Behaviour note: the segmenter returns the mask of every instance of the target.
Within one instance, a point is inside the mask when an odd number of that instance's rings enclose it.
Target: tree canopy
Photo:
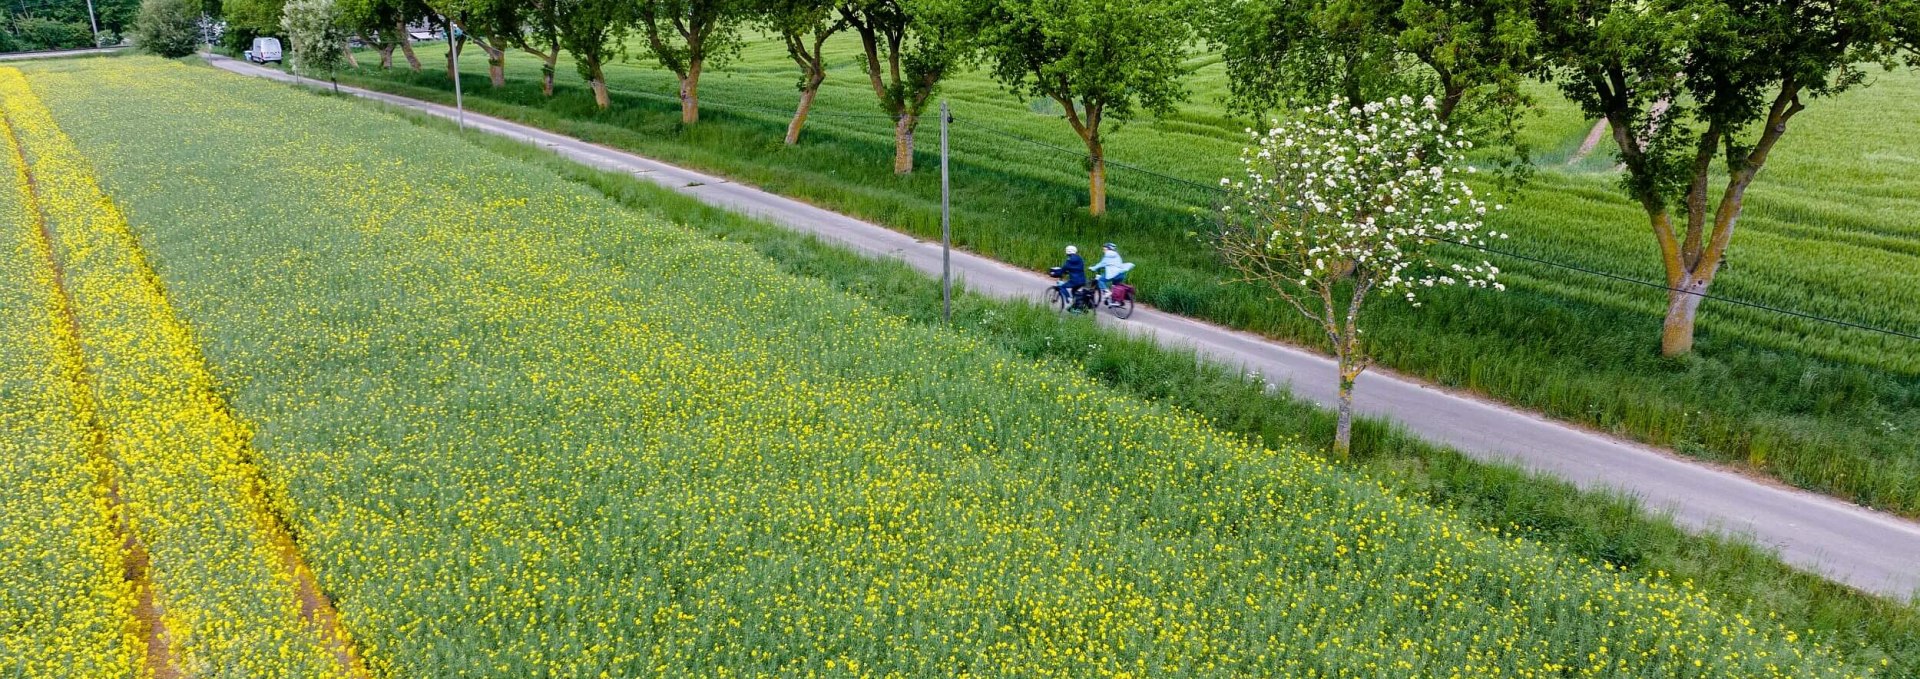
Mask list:
[[[1515,142],[1523,114],[1531,108],[1522,88],[1535,63],[1537,35],[1530,3],[1523,0],[1227,0],[1206,4],[1201,13],[1205,36],[1220,49],[1229,77],[1229,104],[1239,112],[1257,117],[1287,105],[1342,97],[1355,106],[1401,95],[1436,97],[1438,121],[1469,128],[1469,135],[1505,144],[1516,162],[1507,167],[1517,170],[1529,151]]]
[[[844,0],[839,13],[860,38],[863,52],[863,66],[882,109],[896,120],[895,139],[895,172],[903,174],[913,170],[913,137],[919,118],[942,80],[957,66],[969,59],[980,27],[978,7],[969,0]]]
[[[1138,112],[1167,113],[1186,95],[1182,81],[1189,71],[1183,64],[1194,38],[1186,16],[1178,5],[1160,0],[988,0],[980,40],[980,49],[998,79],[1018,96],[1050,98],[1064,109],[1064,116],[1087,147],[1090,159],[1090,212],[1096,216],[1105,213],[1105,163],[1101,134],[1105,123],[1126,121]]]
[[[556,32],[561,46],[574,56],[577,71],[590,83],[598,108],[609,108],[610,102],[602,69],[606,62],[622,53],[623,47],[621,39],[635,9],[631,0],[553,0]]]
[[[0,13],[4,13],[7,36],[0,39],[13,44],[0,47],[24,50],[74,49],[94,46],[93,28],[96,21],[102,44],[117,44],[121,35],[132,32],[141,10],[141,0],[93,0],[91,18],[86,0],[63,0],[51,1],[19,0],[0,6]]]
[[[800,73],[796,86],[801,93],[800,102],[790,123],[785,141],[789,145],[796,144],[814,99],[827,74],[825,43],[830,37],[847,28],[846,20],[837,13],[837,0],[755,0],[751,5],[751,15],[757,27],[780,37],[789,57],[798,66]]]
[[[179,57],[193,54],[202,40],[199,7],[188,0],[145,0],[142,4],[141,13],[133,28],[132,35],[136,44],[143,49],[163,57]]]
[[[707,68],[723,68],[727,60],[736,55],[742,43],[739,27],[751,16],[752,6],[745,0],[636,0],[635,20],[646,39],[647,47],[658,63],[674,73],[679,81],[683,124],[692,124],[698,121],[698,88],[701,76]]]
[[[1608,122],[1625,172],[1621,185],[1648,215],[1671,292],[1660,346],[1667,356],[1692,350],[1695,312],[1726,258],[1749,186],[1795,118],[1809,103],[1866,83],[1868,64],[1892,67],[1899,58],[1916,62],[1915,36],[1920,33],[1920,0],[1544,0],[1535,9],[1543,50],[1542,74],[1590,115]],[[1717,160],[1726,182],[1715,201],[1710,185]],[[1671,214],[1677,209],[1684,214],[1681,224]]]
[[[285,7],[282,18],[282,27],[292,43],[294,66],[309,73],[318,72],[326,73],[330,77],[343,61],[345,56],[342,50],[348,35],[342,13],[335,0],[290,0]]]

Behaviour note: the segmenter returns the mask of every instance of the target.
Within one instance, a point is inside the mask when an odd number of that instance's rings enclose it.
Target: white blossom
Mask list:
[[[1436,119],[1437,101],[1404,96],[1354,107],[1340,101],[1304,109],[1291,120],[1277,121],[1264,132],[1248,132],[1253,144],[1243,154],[1244,180],[1221,180],[1231,193],[1229,219],[1256,220],[1266,237],[1265,252],[1300,271],[1300,279],[1286,278],[1281,282],[1315,290],[1343,277],[1353,277],[1419,305],[1415,289],[1455,285],[1504,290],[1496,280],[1498,269],[1484,261],[1473,262],[1460,258],[1471,251],[1442,241],[1478,246],[1507,235],[1486,229],[1482,221],[1489,208],[1498,212],[1503,206],[1484,203],[1459,177],[1477,171],[1457,157],[1473,145]]]

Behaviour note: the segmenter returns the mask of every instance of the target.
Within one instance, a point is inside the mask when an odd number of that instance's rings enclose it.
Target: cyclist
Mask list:
[[[1078,253],[1077,247],[1069,244],[1065,249],[1066,257],[1065,262],[1055,270],[1061,281],[1057,286],[1060,291],[1061,298],[1065,300],[1075,300],[1074,292],[1087,285],[1086,273],[1086,266],[1084,260]]]
[[[1109,291],[1113,284],[1124,283],[1127,274],[1135,265],[1123,261],[1116,245],[1109,242],[1104,245],[1102,258],[1090,270],[1097,273],[1096,282],[1101,291]],[[1109,300],[1108,305],[1115,304]]]

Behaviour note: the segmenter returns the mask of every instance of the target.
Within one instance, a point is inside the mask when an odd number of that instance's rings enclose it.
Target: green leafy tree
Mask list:
[[[389,69],[392,64],[392,55],[397,46],[396,35],[398,23],[386,14],[392,8],[392,4],[383,0],[336,0],[336,4],[349,31],[357,36],[380,55],[379,69]]]
[[[1224,0],[1203,6],[1203,33],[1220,49],[1228,75],[1229,105],[1236,110],[1256,117],[1298,101],[1320,102],[1338,96],[1357,106],[1395,96],[1435,97],[1439,122],[1464,129],[1469,137],[1497,142],[1509,151],[1508,176],[1525,175],[1527,150],[1517,140],[1518,128],[1533,104],[1521,88],[1533,66],[1538,38],[1528,3],[1521,0]]]
[[[723,68],[727,60],[737,55],[742,42],[739,29],[742,22],[750,17],[751,4],[741,0],[637,0],[636,21],[645,38],[649,50],[660,64],[674,73],[678,80],[683,124],[691,125],[699,121],[698,89],[701,76],[706,68]]]
[[[978,30],[978,12],[964,0],[843,0],[839,9],[842,17],[861,39],[863,64],[882,109],[896,120],[894,172],[904,174],[913,170],[913,136],[920,118],[941,80],[971,55]]]
[[[284,7],[281,26],[291,40],[295,68],[307,73],[324,72],[331,81],[344,60],[342,48],[349,34],[340,9],[334,0],[290,0]]]
[[[1811,101],[1834,95],[1867,82],[1866,64],[1892,68],[1902,56],[1910,64],[1920,63],[1920,0],[1547,0],[1537,8],[1537,22],[1544,41],[1545,75],[1590,115],[1605,120],[1618,147],[1618,159],[1625,169],[1622,186],[1648,216],[1669,291],[1660,344],[1664,356],[1684,355],[1692,350],[1696,312],[1727,257],[1747,192],[1789,126]],[[1717,175],[1724,183],[1717,191],[1712,184]]]
[[[383,70],[392,68],[393,63],[393,55],[404,35],[397,30],[394,24],[389,23],[369,25],[350,20],[350,24],[358,27],[356,33],[366,45],[372,48],[379,57],[378,67]]]
[[[242,37],[246,42],[250,42],[253,37],[265,35],[279,35],[282,31],[282,15],[286,0],[224,0],[222,7],[230,32]]]
[[[1377,29],[1380,19],[1374,2],[1344,2],[1340,0],[1225,0],[1200,5],[1202,33],[1220,51],[1227,76],[1229,107],[1255,117],[1302,101],[1322,102],[1337,96],[1355,105],[1384,99],[1391,94],[1411,89],[1405,69],[1401,68],[1391,35]]]
[[[556,66],[560,51],[556,0],[496,0],[487,4],[491,16],[486,19],[495,26],[497,35],[511,45],[540,59],[542,63],[543,94],[549,97],[553,95]]]
[[[754,8],[755,20],[759,27],[780,37],[789,56],[799,68],[800,74],[797,84],[800,94],[800,99],[785,138],[786,145],[797,144],[800,133],[819,89],[827,75],[824,45],[831,36],[846,28],[846,21],[836,13],[837,0],[760,0]]]
[[[509,35],[520,30],[518,11],[519,0],[425,0],[429,8],[446,22],[458,26],[459,31],[449,29],[450,43],[448,70],[451,79],[456,51],[464,48],[466,42],[470,42],[480,47],[487,59],[490,85],[495,88],[504,87],[505,51],[512,44]]]
[[[428,8],[417,0],[336,0],[348,30],[358,36],[380,55],[380,69],[391,68],[394,50],[402,50],[412,71],[418,72],[422,66],[413,50],[406,26],[426,15]]]
[[[87,0],[15,0],[4,5],[6,11],[24,16],[30,16],[78,26],[87,35],[84,43],[75,46],[93,47],[92,31],[96,23],[99,30],[102,45],[118,44],[118,35],[131,30],[140,10],[140,0],[93,0],[90,14]]]
[[[1023,97],[1045,97],[1060,105],[1069,124],[1085,144],[1090,162],[1090,213],[1096,217],[1106,213],[1106,168],[1102,135],[1108,123],[1122,123],[1141,111],[1166,115],[1186,95],[1181,81],[1189,72],[1183,65],[1195,35],[1179,6],[1162,0],[992,0],[982,25],[981,47],[997,78],[1012,91]]]
[[[140,48],[163,57],[180,57],[194,53],[201,40],[200,16],[198,3],[187,0],[145,0],[133,29],[134,41]]]
[[[64,21],[38,16],[23,16],[14,19],[15,34],[22,49],[30,51],[74,49],[93,46],[92,31],[86,23]]]
[[[412,45],[413,41],[411,25],[427,21],[431,16],[431,10],[420,0],[394,0],[399,3],[399,23],[396,27],[399,38],[399,48],[407,62],[411,71],[418,72],[422,69],[421,63]]]
[[[617,57],[623,48],[621,39],[631,20],[633,5],[632,0],[556,0],[556,28],[561,46],[574,57],[576,68],[589,85],[599,108],[606,109],[610,106],[603,69],[608,60]]]
[[[94,18],[98,21],[102,45],[114,45],[121,41],[120,36],[130,33],[134,28],[141,12],[143,2],[139,0],[94,0]],[[85,3],[76,3],[78,11],[83,12]]]
[[[467,37],[482,49],[488,63],[489,82],[491,87],[500,88],[505,86],[505,61],[507,48],[511,46],[508,39],[502,32],[503,28],[492,22],[490,14],[486,11],[470,13],[468,19],[461,22],[461,26],[467,29]]]
[[[236,54],[250,48],[252,41],[261,34],[252,29],[232,24],[227,24],[224,30],[217,36],[219,46],[228,52]]]

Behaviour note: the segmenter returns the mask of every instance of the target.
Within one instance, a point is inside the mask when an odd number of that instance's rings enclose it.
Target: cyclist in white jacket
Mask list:
[[[1127,272],[1133,268],[1134,264],[1123,261],[1114,243],[1106,243],[1103,247],[1103,254],[1101,260],[1090,268],[1088,272],[1097,273],[1096,280],[1097,285],[1104,291],[1110,290],[1112,283],[1124,283]]]

